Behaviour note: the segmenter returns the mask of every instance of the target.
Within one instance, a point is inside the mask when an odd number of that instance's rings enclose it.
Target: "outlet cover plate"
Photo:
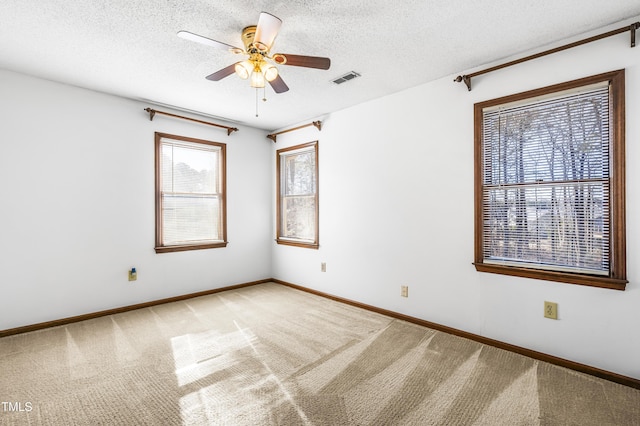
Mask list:
[[[545,318],[556,319],[557,321],[558,307],[557,303],[545,301],[544,304],[544,316]]]

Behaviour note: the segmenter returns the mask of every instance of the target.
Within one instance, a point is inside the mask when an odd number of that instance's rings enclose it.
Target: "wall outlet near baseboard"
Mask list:
[[[558,307],[557,303],[545,301],[544,304],[544,316],[545,318],[556,319],[557,321]]]
[[[404,297],[408,297],[408,286],[403,286],[405,285],[401,286],[401,296]]]
[[[128,272],[128,280],[131,281],[136,281],[137,279],[137,273],[136,268],[131,268]]]

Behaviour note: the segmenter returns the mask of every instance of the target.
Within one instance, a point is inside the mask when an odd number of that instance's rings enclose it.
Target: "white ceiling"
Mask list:
[[[289,0],[285,1],[211,0],[1,0],[0,5],[0,68],[139,100],[168,105],[269,130],[275,130],[449,75],[453,77],[473,68],[533,49],[540,48],[613,24],[628,25],[640,14],[640,0],[402,0],[397,2],[385,0]],[[256,94],[247,81],[232,75],[218,82],[207,81],[204,77],[239,60],[234,54],[179,38],[175,34],[181,29],[241,47],[240,35],[243,27],[256,24],[261,10],[276,15],[284,21],[271,52],[331,57],[332,65],[328,71],[279,65],[281,75],[291,90],[277,95],[267,86],[267,102],[259,101],[259,117],[255,118]],[[331,80],[353,70],[363,76],[341,85],[334,85]],[[451,90],[467,90],[461,86]]]

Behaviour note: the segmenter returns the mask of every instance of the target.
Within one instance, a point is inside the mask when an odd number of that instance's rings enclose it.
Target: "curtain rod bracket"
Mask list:
[[[457,77],[454,80],[454,82],[464,82],[468,89],[468,91],[471,91],[471,79],[469,76],[465,75],[462,75]]]
[[[630,29],[631,45],[632,48],[636,46],[636,30],[640,27],[640,23],[638,22],[637,22],[630,25]]]
[[[152,122],[155,115],[156,111],[150,108],[146,108],[145,111],[147,111],[149,114],[149,118]]]

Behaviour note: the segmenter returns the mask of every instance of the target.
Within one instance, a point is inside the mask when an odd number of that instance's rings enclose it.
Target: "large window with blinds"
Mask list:
[[[278,150],[277,155],[277,183],[278,187],[277,196],[277,243],[317,249],[319,245],[318,208],[318,143],[317,141]]]
[[[482,271],[618,289],[624,289],[626,283],[624,189],[624,71],[620,70],[516,95],[475,104],[475,265],[477,270]]]
[[[197,139],[161,133],[155,133],[156,216],[156,244],[155,249],[157,253],[223,247],[227,244],[226,234],[225,171],[225,144]]]

